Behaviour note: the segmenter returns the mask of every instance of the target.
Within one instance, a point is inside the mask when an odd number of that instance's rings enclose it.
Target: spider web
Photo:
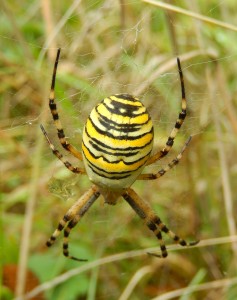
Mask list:
[[[180,56],[185,79],[185,84],[188,103],[188,114],[184,124],[178,135],[169,157],[148,168],[146,172],[154,172],[162,167],[178,154],[187,138],[193,134],[193,139],[178,167],[156,182],[135,182],[134,187],[140,196],[148,201],[166,223],[182,236],[191,237],[199,234],[208,238],[233,235],[235,231],[233,213],[236,209],[232,195],[237,194],[235,185],[237,172],[236,151],[237,118],[236,113],[236,33],[215,25],[201,24],[204,49],[200,49],[198,39],[194,33],[198,25],[192,19],[179,14],[171,14],[159,8],[137,1],[79,1],[51,4],[49,16],[43,3],[25,1],[1,4],[3,11],[0,29],[1,53],[0,57],[1,67],[0,99],[1,103],[1,168],[4,221],[4,263],[17,261],[21,236],[15,232],[21,232],[27,210],[27,203],[34,199],[34,221],[29,244],[32,251],[29,255],[29,266],[43,282],[76,265],[70,262],[65,262],[64,257],[56,258],[61,252],[60,239],[46,256],[43,246],[50,230],[55,227],[67,208],[91,185],[86,176],[74,176],[57,161],[41,136],[39,124],[43,123],[53,143],[74,165],[79,162],[61,150],[47,104],[54,60],[57,47],[62,47],[62,52],[58,69],[56,87],[57,106],[66,135],[72,144],[80,150],[82,129],[90,111],[103,97],[118,93],[129,93],[140,97],[150,112],[155,128],[155,150],[163,147],[179,113],[181,102],[179,77],[176,64],[176,55]],[[127,206],[120,201],[116,207],[104,206],[100,199],[78,225],[71,236],[71,251],[90,259],[115,253],[157,245],[157,241]],[[150,299],[157,294],[157,286],[164,290],[164,286],[186,286],[200,268],[208,269],[208,281],[222,278],[225,271],[225,278],[230,278],[235,274],[231,267],[236,261],[236,250],[228,244],[228,254],[223,255],[219,247],[212,253],[207,251],[201,255],[196,252],[175,256],[180,263],[175,268],[173,260],[165,265],[156,261],[149,274],[149,280],[137,279],[138,294]],[[92,273],[90,280],[85,276],[80,277],[84,284],[76,289],[75,284],[67,284],[58,291],[72,290],[72,295],[99,295],[99,299],[118,299],[131,282],[145,265],[152,262],[142,258],[142,260],[130,261],[128,268],[120,262],[116,266],[104,267],[105,272]],[[211,2],[199,5],[203,15],[234,24],[236,12],[235,1]],[[178,1],[177,5],[191,11],[196,8],[185,2]],[[176,273],[179,268],[187,275],[183,279]],[[106,293],[108,282],[112,285],[110,293]],[[58,295],[55,291],[48,296],[52,299]],[[40,265],[49,266],[45,272]],[[52,261],[61,268],[52,267]],[[141,281],[145,289],[140,286]]]

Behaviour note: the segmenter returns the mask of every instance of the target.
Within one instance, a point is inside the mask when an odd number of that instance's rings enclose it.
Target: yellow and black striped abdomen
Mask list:
[[[91,112],[86,122],[83,133],[82,147],[85,166],[90,180],[101,187],[111,189],[122,189],[130,186],[141,172],[145,164],[151,153],[153,141],[153,127],[151,119],[144,105],[139,100],[139,99],[127,94],[120,94],[111,96],[106,98],[95,107]]]

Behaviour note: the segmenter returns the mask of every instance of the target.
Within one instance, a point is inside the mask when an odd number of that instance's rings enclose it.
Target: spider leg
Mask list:
[[[164,150],[159,151],[148,159],[146,165],[149,165],[155,162],[168,154],[172,147],[174,142],[174,140],[185,119],[186,115],[186,110],[187,104],[185,91],[184,80],[183,74],[179,58],[177,58],[178,72],[179,72],[181,88],[182,101],[181,104],[181,111],[177,120],[176,121],[175,125],[170,134],[166,143],[166,146],[162,149]]]
[[[182,157],[183,153],[189,144],[191,140],[192,137],[190,136],[183,147],[181,151],[177,156],[175,159],[174,159],[163,168],[158,171],[158,172],[154,174],[155,173],[145,174],[140,174],[137,179],[140,180],[153,180],[161,177],[165,174],[176,165],[178,164]]]
[[[73,256],[69,256],[68,245],[68,238],[71,231],[73,227],[77,226],[76,225],[82,217],[88,210],[99,196],[100,196],[100,194],[97,187],[93,185],[90,189],[79,198],[76,202],[68,211],[60,221],[57,228],[49,239],[46,244],[49,248],[50,247],[52,246],[63,229],[64,229],[63,253],[66,257],[79,261],[86,261],[83,259],[79,259]]]
[[[86,172],[84,168],[81,168],[72,166],[72,164],[66,160],[64,156],[56,149],[50,140],[42,124],[40,124],[40,127],[53,153],[58,159],[62,161],[65,166],[71,171],[74,173],[81,174],[85,174]]]
[[[161,220],[154,212],[150,206],[149,203],[143,200],[130,188],[129,188],[123,193],[123,197],[134,210],[145,222],[148,228],[155,234],[158,239],[160,245],[161,253],[161,257],[165,257],[168,255],[165,244],[162,238],[162,232],[164,232],[165,233],[177,243],[178,243],[182,246],[190,246],[194,245],[198,243],[198,241],[188,243],[170,230],[167,227]]]
[[[57,52],[56,60],[55,61],[53,73],[52,78],[50,94],[49,99],[49,107],[57,130],[58,136],[58,137],[63,148],[70,152],[71,154],[80,160],[83,160],[81,152],[80,152],[74,147],[69,143],[67,141],[65,137],[64,131],[62,127],[61,121],[60,121],[58,112],[57,111],[57,107],[55,101],[55,85],[57,69],[61,49],[59,48]]]

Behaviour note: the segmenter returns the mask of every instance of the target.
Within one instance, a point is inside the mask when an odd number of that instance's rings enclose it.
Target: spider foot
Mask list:
[[[48,240],[46,243],[47,248],[48,247],[51,247],[53,243],[51,240]]]
[[[47,247],[51,247],[54,243],[56,241],[56,237],[54,236],[52,236],[47,240],[46,245]]]
[[[195,241],[193,241],[188,243],[188,246],[195,246],[196,245],[201,241],[199,240]]]
[[[89,261],[86,259],[82,259],[69,255],[68,244],[69,243],[65,242],[63,244],[63,255],[68,258],[76,261],[82,262]]]
[[[199,243],[199,240],[190,242],[186,242],[185,240],[181,239],[177,236],[176,235],[173,239],[174,241],[184,247],[194,246]]]
[[[165,257],[159,254],[148,252],[146,253],[150,256],[152,256],[160,258],[165,258]]]
[[[80,262],[86,262],[89,260],[87,259],[83,259],[77,258],[73,256],[66,256],[67,258]]]
[[[165,246],[163,244],[161,247],[161,254],[151,253],[152,252],[147,252],[148,255],[153,256],[160,258],[166,258],[168,255],[168,253]],[[184,247],[194,246],[198,244],[200,241],[200,240],[189,242],[184,241],[186,240],[182,240],[178,242],[180,243],[179,244]]]

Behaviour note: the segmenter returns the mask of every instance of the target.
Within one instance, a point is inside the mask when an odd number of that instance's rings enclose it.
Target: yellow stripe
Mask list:
[[[146,113],[139,116],[135,116],[131,118],[132,117],[126,116],[122,116],[114,113],[112,114],[106,107],[102,102],[101,104],[97,106],[97,109],[100,114],[113,121],[119,124],[134,124],[138,123],[139,124],[143,124],[147,122],[149,118],[149,115]],[[145,107],[142,107],[142,111],[140,112],[139,110],[139,113],[142,113],[146,111]],[[92,110],[91,114],[93,112]]]
[[[108,101],[111,102],[110,98],[111,99],[117,102],[119,102],[123,104],[126,104],[139,107],[144,107],[142,103],[138,100],[140,99],[134,97],[135,100],[137,100],[136,102],[121,98],[119,98],[115,95],[111,96],[109,98],[105,98],[104,101],[106,103],[108,103]]]
[[[93,110],[90,115],[91,120],[93,120],[93,122],[97,128],[98,127],[100,130],[107,131],[108,131],[116,137],[117,136],[126,136],[124,135],[132,136],[136,137],[137,136],[150,132],[152,128],[152,123],[150,119],[150,121],[146,123],[146,122],[148,119],[149,118],[144,118],[145,123],[137,125],[138,130],[136,131],[131,131],[130,133],[124,132],[122,128],[121,127],[121,130],[119,126],[124,124],[124,117],[116,115],[113,114],[113,117],[109,119],[112,121],[117,123],[116,124],[112,124],[113,128],[109,129],[106,128],[106,125],[101,124],[98,113],[94,110]],[[119,119],[120,121],[120,122],[118,121]],[[117,124],[117,129],[116,127]],[[115,117],[116,116],[116,118],[114,118]]]
[[[134,171],[138,169],[142,166],[144,165],[148,158],[148,156],[144,157],[142,160],[135,163],[131,165],[127,165],[122,161],[121,161],[118,163],[114,164],[104,161],[103,157],[97,158],[99,159],[94,158],[83,144],[82,145],[82,149],[87,160],[89,161],[97,167],[102,169],[108,172],[119,172]]]
[[[103,141],[103,143],[110,145],[112,147],[118,148],[122,149],[126,147],[141,147],[149,143],[153,138],[153,133],[149,133],[137,139],[131,140],[126,140],[125,138],[125,141],[116,139],[114,139],[105,135],[98,133],[94,127],[93,126],[90,120],[88,119],[86,124],[86,128],[90,136]]]
[[[120,149],[113,149],[109,148],[109,149],[104,146],[100,145],[99,148],[101,149],[96,149],[90,145],[90,138],[86,135],[84,135],[83,140],[85,147],[92,153],[94,157],[98,157],[102,156],[106,158],[106,160],[112,163],[119,160],[123,160],[126,164],[131,163],[135,161],[137,161],[142,157],[144,157],[150,154],[152,147],[152,142],[141,149],[137,149],[130,152],[130,150],[126,150],[122,148]],[[129,154],[133,153],[133,155],[129,156],[124,155],[124,153],[129,153]]]

